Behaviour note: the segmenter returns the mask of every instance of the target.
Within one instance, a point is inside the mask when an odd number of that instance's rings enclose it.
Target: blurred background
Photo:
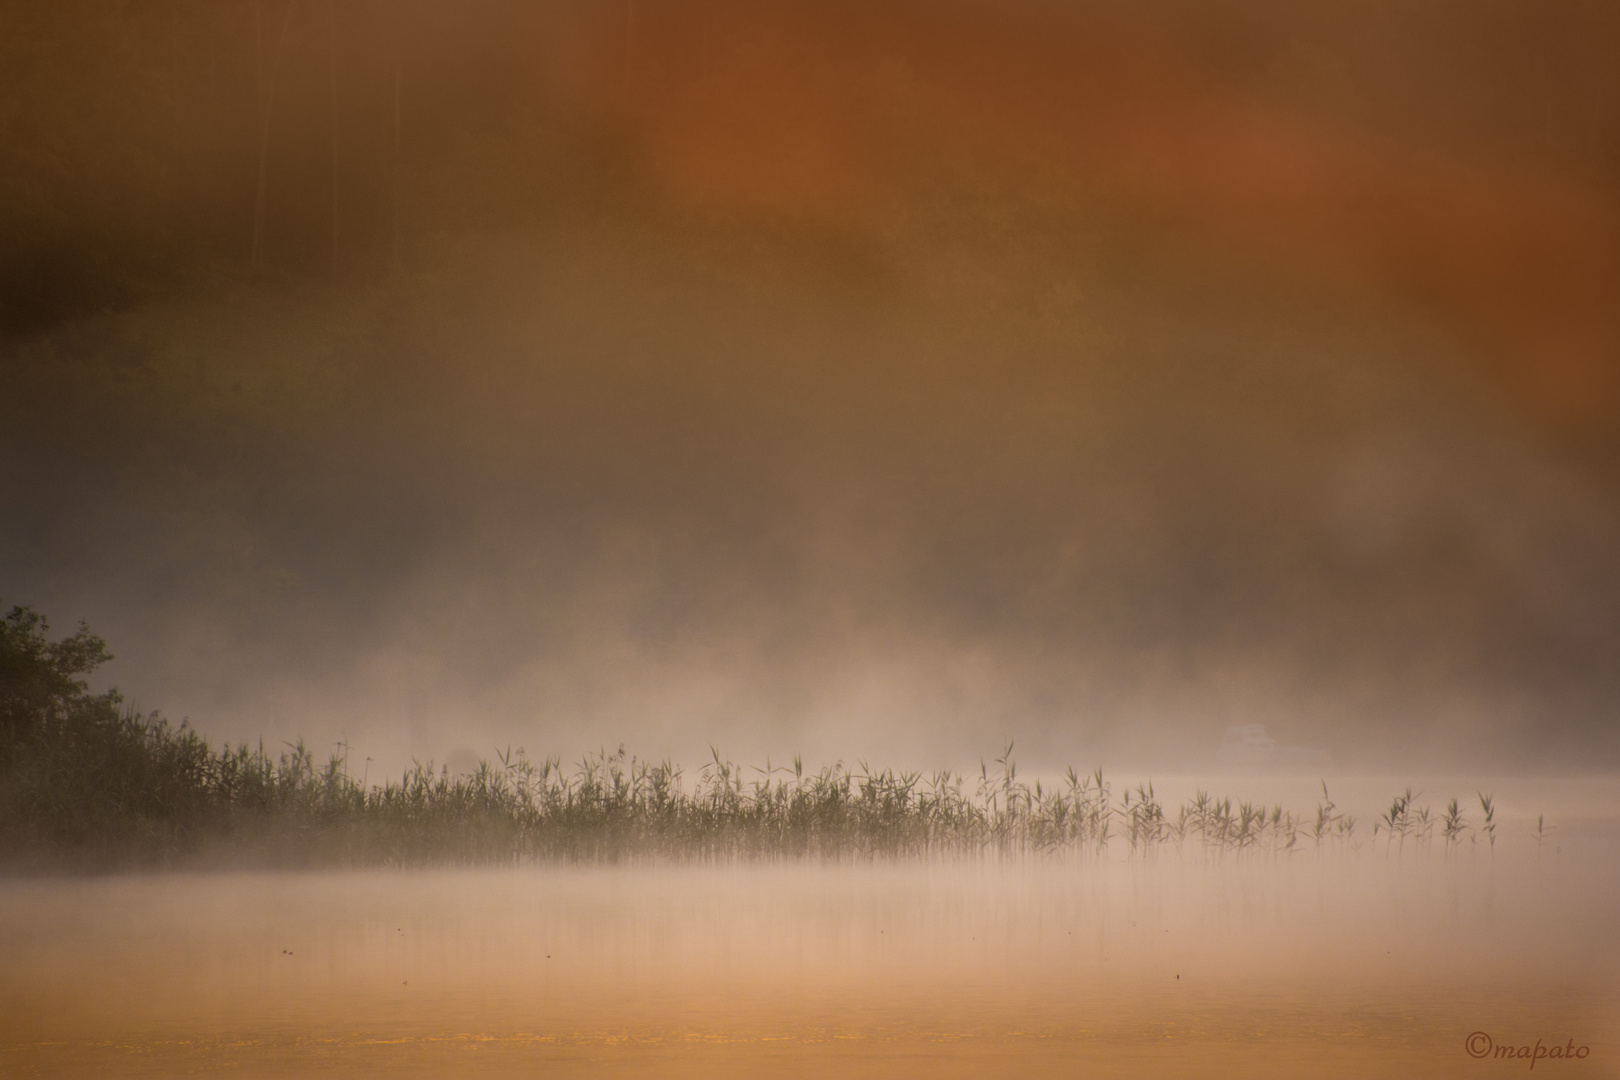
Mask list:
[[[941,0],[61,0],[0,9],[0,603],[35,605],[64,633],[83,617],[113,645],[105,681],[218,739],[346,743],[373,773],[429,757],[461,769],[507,745],[566,756],[623,742],[644,757],[839,760],[912,767],[970,766],[1016,739],[1022,761],[1181,771],[1263,765],[1342,770],[1605,771],[1620,763],[1620,22],[1608,2]]]

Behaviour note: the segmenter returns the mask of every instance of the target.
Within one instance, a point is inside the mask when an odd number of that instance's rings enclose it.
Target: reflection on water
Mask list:
[[[1582,1062],[1541,1061],[1536,1072],[1615,1075],[1620,1064],[1616,882],[1620,844],[1596,831],[1538,853],[1525,844],[1400,856],[1368,844],[1353,853],[1214,859],[1192,853],[963,864],[542,868],[475,871],[177,875],[0,882],[0,1073],[158,1075],[220,1070],[258,1075],[479,1073],[491,1075],[740,1073],[1022,1075],[1497,1075],[1507,1064],[1470,1059],[1463,1042],[1476,1029],[1505,1041],[1589,1045]]]

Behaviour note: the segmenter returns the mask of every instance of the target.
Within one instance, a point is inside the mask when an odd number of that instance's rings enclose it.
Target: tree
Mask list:
[[[48,640],[48,620],[31,608],[15,605],[0,621],[0,736],[9,746],[88,707],[117,706],[117,692],[91,696],[83,677],[111,659],[104,640],[90,631],[83,621],[73,635],[54,642]]]

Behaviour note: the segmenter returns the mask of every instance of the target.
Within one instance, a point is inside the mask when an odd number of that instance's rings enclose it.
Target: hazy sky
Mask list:
[[[712,743],[735,756],[966,764],[1016,738],[1029,761],[1201,769],[1230,725],[1262,722],[1280,743],[1328,753],[1335,767],[1608,768],[1620,750],[1620,172],[1620,19],[1608,4],[1244,4],[707,2],[122,4],[82,0],[2,17],[0,160],[5,389],[0,403],[0,601],[35,604],[65,630],[85,616],[119,656],[107,674],[141,706],[184,716],[215,738],[341,738],[388,765],[514,746],[569,755],[604,744],[695,761]]]

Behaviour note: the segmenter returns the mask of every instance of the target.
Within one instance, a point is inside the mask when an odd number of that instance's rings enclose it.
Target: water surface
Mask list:
[[[1481,1030],[1500,1043],[1589,1046],[1582,1061],[1541,1060],[1537,1074],[1613,1077],[1620,1062],[1616,880],[1620,846],[1597,830],[1540,851],[1524,842],[1446,852],[1363,845],[1360,851],[1218,857],[1170,848],[1152,855],[910,864],[542,867],[482,870],[175,874],[0,882],[0,1071],[8,1075],[637,1075],[794,1074],[977,1076],[1496,1076],[1531,1064],[1469,1057],[1464,1040]]]

